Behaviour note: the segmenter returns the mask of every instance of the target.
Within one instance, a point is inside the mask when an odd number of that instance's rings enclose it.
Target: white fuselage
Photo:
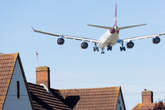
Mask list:
[[[108,46],[108,45],[112,46],[116,44],[119,37],[119,34],[116,32],[112,34],[111,33],[109,29],[108,31],[107,31],[100,37],[98,45],[99,48],[104,48]]]

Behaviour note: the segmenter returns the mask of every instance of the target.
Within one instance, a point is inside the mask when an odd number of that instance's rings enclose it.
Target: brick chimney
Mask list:
[[[45,66],[39,66],[41,67],[37,67],[36,70],[36,84],[41,85],[39,84],[44,84],[49,90],[50,88],[50,71],[49,67]]]
[[[144,89],[144,91],[142,91],[142,103],[145,104],[152,104],[153,102],[153,92],[151,91],[147,91],[149,90]]]

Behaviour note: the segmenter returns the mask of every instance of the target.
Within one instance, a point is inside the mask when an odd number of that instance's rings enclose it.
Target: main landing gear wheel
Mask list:
[[[107,46],[107,51],[112,51],[112,46],[108,45],[110,46]]]
[[[101,54],[102,54],[106,53],[104,52],[104,48],[101,49]]]
[[[93,51],[95,52],[99,52],[99,48],[97,47],[93,47]]]
[[[98,48],[96,43],[94,43],[93,51],[96,52],[96,51],[99,52],[99,48]]]
[[[101,54],[104,54],[106,52],[102,51]]]
[[[126,49],[124,45],[124,41],[122,41],[121,44],[120,51],[126,51]]]
[[[126,51],[126,48],[124,47],[120,47],[120,51]]]

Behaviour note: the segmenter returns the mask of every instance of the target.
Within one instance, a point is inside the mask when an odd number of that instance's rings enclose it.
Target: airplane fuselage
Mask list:
[[[99,48],[104,48],[108,46],[112,46],[116,44],[119,37],[119,33],[117,32],[116,32],[112,34],[110,30],[107,31],[100,37],[98,45]]]

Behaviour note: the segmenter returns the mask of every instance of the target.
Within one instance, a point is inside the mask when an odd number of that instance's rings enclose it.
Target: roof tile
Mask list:
[[[64,96],[66,101],[67,97],[68,98],[70,102],[70,103],[75,101],[74,100],[73,98],[69,98],[69,97],[74,96],[78,96],[79,98],[79,99],[75,105],[73,106],[73,110],[87,110],[85,109],[94,110],[114,110],[116,109],[117,101],[120,89],[120,87],[107,87],[105,88],[98,88],[82,89],[73,89],[59,90],[63,97]]]
[[[15,64],[18,54],[18,53],[14,54],[0,54],[0,110],[2,110],[3,104],[7,93],[8,87],[10,83],[11,78],[13,73]]]
[[[64,102],[60,99],[58,94],[57,92],[53,93],[52,94],[50,90],[49,92],[45,90],[43,86],[38,85],[30,83],[28,83],[28,88],[29,94],[31,98],[32,102],[33,110],[58,110],[56,109],[65,110],[71,110],[68,106],[64,104]]]

